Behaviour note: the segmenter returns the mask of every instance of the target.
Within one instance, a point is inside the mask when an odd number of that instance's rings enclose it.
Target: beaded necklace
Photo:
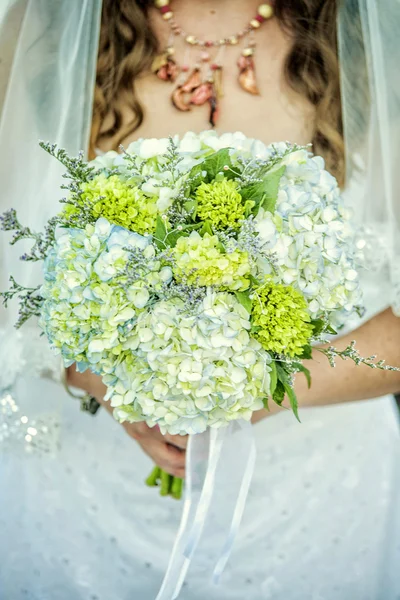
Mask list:
[[[155,4],[163,18],[170,25],[170,34],[167,46],[155,58],[152,65],[152,71],[160,80],[174,82],[175,86],[171,96],[173,105],[180,111],[190,111],[192,106],[201,106],[208,102],[210,107],[209,123],[212,127],[216,127],[219,111],[219,101],[223,94],[223,53],[226,46],[233,46],[243,43],[243,48],[237,62],[238,70],[238,81],[241,88],[248,93],[255,95],[260,95],[256,79],[254,59],[256,45],[254,35],[264,22],[273,17],[274,12],[271,4],[263,3],[258,6],[257,13],[244,29],[231,36],[217,40],[201,39],[184,31],[182,27],[176,22],[171,6],[171,0],[155,0]],[[182,37],[187,47],[182,64],[178,64],[175,55],[174,41],[176,37]],[[191,56],[193,50],[197,50],[195,61],[191,63]]]

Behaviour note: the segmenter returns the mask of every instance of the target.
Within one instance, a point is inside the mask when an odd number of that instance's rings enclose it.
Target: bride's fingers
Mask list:
[[[186,451],[188,440],[188,436],[172,435],[166,434],[164,437],[165,442],[166,442],[171,445]]]
[[[160,441],[165,441],[163,436],[160,431],[158,427],[150,428],[145,422],[127,423],[126,422],[122,424],[123,426],[130,436],[139,441],[147,439],[152,439]]]
[[[142,444],[143,449],[148,453],[158,466],[172,475],[183,478],[185,469],[185,454],[177,448],[155,440]]]
[[[186,450],[188,440],[188,436],[173,435],[167,434],[163,435],[157,425],[151,428],[144,423],[141,424],[144,437],[145,436],[148,436],[158,440],[162,441],[178,448],[182,450]]]
[[[167,450],[167,459],[169,462],[169,468],[166,468],[167,472],[176,477],[184,478],[185,474],[185,453],[181,450],[173,446],[169,446],[167,443],[168,452]]]

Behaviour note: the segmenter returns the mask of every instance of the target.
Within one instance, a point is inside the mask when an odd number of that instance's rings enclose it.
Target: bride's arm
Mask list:
[[[296,375],[295,390],[301,407],[326,405],[378,397],[387,394],[393,394],[400,391],[400,372],[377,370],[363,365],[357,366],[350,360],[345,361],[337,359],[335,368],[331,367],[326,357],[317,350],[313,350],[313,360],[305,361],[305,366],[310,370],[312,378],[312,386],[308,390],[306,380],[302,374]],[[375,354],[393,366],[400,366],[400,319],[394,315],[391,309],[387,309],[369,320],[356,330],[336,340],[334,344],[338,349],[344,349],[352,340],[356,340],[356,346],[362,356],[366,357]],[[253,423],[271,414],[263,409],[254,414]],[[280,409],[271,402],[272,413]]]

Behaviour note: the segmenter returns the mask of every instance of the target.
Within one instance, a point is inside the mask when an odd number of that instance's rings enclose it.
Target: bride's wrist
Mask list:
[[[91,372],[88,370],[83,373],[78,373],[74,364],[66,369],[66,382],[68,386],[82,390],[91,395],[92,395],[93,382],[91,380]]]

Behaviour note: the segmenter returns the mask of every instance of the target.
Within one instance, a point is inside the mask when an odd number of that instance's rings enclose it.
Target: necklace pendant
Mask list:
[[[175,80],[179,73],[179,68],[175,61],[171,55],[170,49],[167,50],[155,57],[151,67],[151,71],[160,79],[164,81],[175,81]]]
[[[190,111],[190,101],[185,100],[185,97],[195,91],[202,83],[200,69],[195,68],[189,76],[180,84],[176,87],[172,93],[171,99],[173,104],[178,110],[183,111]]]
[[[241,88],[248,93],[255,95],[259,95],[260,93],[258,88],[256,79],[255,70],[254,60],[252,55],[249,56],[241,55],[238,61],[239,72],[238,81]]]
[[[191,93],[192,92],[201,85],[202,81],[200,69],[196,67],[194,69],[186,80],[180,87],[181,87],[183,92],[187,93]]]
[[[191,110],[192,106],[201,106],[209,103],[209,124],[215,128],[219,115],[220,101],[223,96],[222,76],[223,72],[222,64],[226,64],[223,60],[223,52],[227,46],[235,46],[243,41],[245,46],[237,63],[239,71],[238,76],[238,83],[245,92],[254,95],[260,95],[256,77],[254,55],[256,45],[254,36],[264,23],[273,17],[274,13],[273,4],[274,0],[267,0],[258,6],[256,13],[244,28],[229,36],[219,39],[202,38],[187,32],[176,21],[171,6],[172,0],[153,0],[163,19],[169,23],[170,33],[167,45],[162,53],[155,57],[152,66],[152,71],[160,80],[176,82],[171,97],[173,105],[179,110],[185,112]],[[179,35],[187,46],[183,63],[178,65],[174,57],[175,51],[174,40]],[[198,53],[197,61],[194,67],[190,67],[189,52],[195,49]]]
[[[190,99],[190,103],[195,105],[200,106],[206,103],[212,97],[213,93],[213,82],[204,82],[198,87],[194,91]]]
[[[219,103],[216,94],[215,94],[209,99],[210,109],[209,123],[213,129],[216,127],[219,116]]]

